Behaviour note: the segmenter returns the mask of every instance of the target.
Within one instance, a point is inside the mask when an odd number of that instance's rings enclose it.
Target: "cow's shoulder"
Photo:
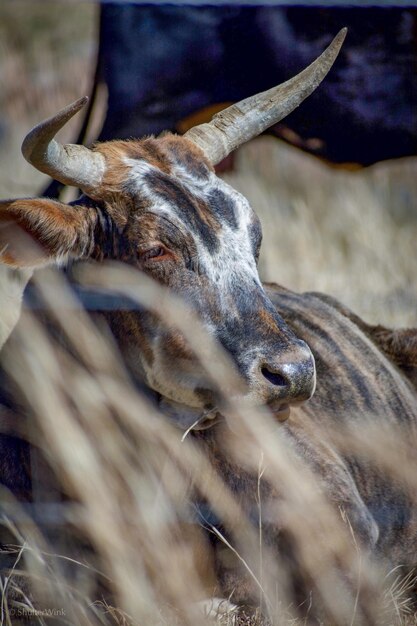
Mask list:
[[[416,372],[417,368],[417,329],[399,330],[390,330],[381,326],[369,325],[334,298],[320,293],[312,292],[298,294],[274,284],[268,283],[264,287],[280,314],[295,333],[307,342],[315,356],[317,371],[317,398],[330,409],[357,411],[361,414],[374,415],[406,416],[417,424]]]
[[[356,443],[376,432],[398,434],[403,431],[408,441],[413,441],[417,431],[417,393],[411,382],[410,369],[415,363],[416,330],[390,331],[380,326],[370,326],[335,299],[319,293],[298,294],[268,283],[265,288],[280,314],[299,336],[308,343],[315,357],[317,372],[317,385],[315,394],[308,402],[293,411],[286,428],[300,453],[323,483],[330,498],[342,509],[346,511],[355,531],[366,545],[371,546],[378,534],[377,550],[394,563],[393,545],[399,560],[405,563],[415,555],[410,546],[414,545],[417,537],[417,523],[413,512],[412,501],[392,476],[385,474],[379,465],[372,462],[372,455],[365,461]]]
[[[391,329],[379,324],[375,325],[369,324],[342,303],[332,296],[318,292],[309,292],[298,294],[274,283],[266,283],[265,286],[274,303],[278,308],[282,307],[282,314],[294,320],[294,316],[301,312],[306,315],[312,322],[317,317],[326,319],[328,329],[334,328],[335,332],[343,327],[350,331],[349,335],[360,339],[366,336],[389,360],[403,371],[417,387],[417,328],[411,328]],[[350,324],[345,324],[345,320],[349,320]]]
[[[407,377],[417,390],[417,328],[411,328],[391,329],[379,324],[375,325],[369,324],[363,320],[348,308],[333,297],[320,293],[314,292],[310,294],[347,318],[371,340],[391,362],[397,366]]]

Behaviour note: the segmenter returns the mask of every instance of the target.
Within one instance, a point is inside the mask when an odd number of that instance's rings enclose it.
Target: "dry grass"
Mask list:
[[[56,274],[49,272],[37,278],[44,305],[60,328],[71,349],[67,350],[48,335],[29,311],[24,313],[14,339],[3,356],[6,367],[18,385],[31,416],[28,437],[40,447],[57,480],[56,488],[38,495],[44,512],[57,501],[57,488],[70,499],[60,503],[55,527],[34,523],[10,494],[2,493],[3,521],[16,539],[10,542],[13,565],[11,575],[3,584],[3,617],[31,610],[36,624],[50,614],[70,624],[198,625],[206,623],[200,601],[216,595],[216,584],[209,575],[210,559],[198,526],[193,522],[191,501],[203,495],[214,513],[230,529],[227,539],[207,521],[206,530],[216,533],[243,566],[242,573],[258,590],[260,602],[269,618],[227,610],[227,603],[213,604],[213,613],[219,612],[218,624],[246,626],[301,625],[288,585],[292,577],[285,560],[262,540],[262,524],[272,502],[259,495],[250,503],[230,491],[192,436],[184,439],[132,385],[110,340],[94,326]],[[401,570],[393,571],[385,582],[359,546],[348,518],[332,509],[308,468],[291,454],[281,430],[262,412],[230,400],[238,383],[226,355],[206,335],[196,319],[169,294],[146,278],[124,267],[87,268],[81,275],[82,283],[125,296],[152,310],[163,311],[164,321],[181,329],[229,405],[232,430],[225,432],[225,455],[258,479],[258,485],[269,484],[278,495],[283,528],[291,529],[305,576],[315,584],[313,598],[319,598],[326,624],[374,623],[401,626],[414,623],[410,593],[415,584],[414,576],[404,577]],[[365,425],[360,431],[334,433],[349,452],[356,451],[394,477],[414,502],[417,489],[414,443],[395,431]],[[252,526],[245,514],[251,504],[257,507],[259,525]],[[373,621],[363,622],[365,610],[371,611]],[[398,467],[398,454],[408,461]],[[36,467],[42,484],[42,465]]]
[[[97,7],[90,3],[59,3],[49,0],[6,0],[0,3],[0,183],[1,197],[28,196],[39,191],[45,184],[47,178],[29,166],[20,156],[21,141],[28,129],[43,116],[51,114],[82,95],[88,94],[95,67],[97,19]],[[71,121],[61,134],[63,140],[75,139],[80,123],[80,118]]]
[[[299,619],[287,587],[289,573],[279,556],[265,548],[259,526],[251,527],[237,498],[227,488],[190,436],[185,439],[133,388],[106,333],[100,334],[53,273],[39,278],[46,308],[56,317],[73,352],[66,351],[47,335],[28,311],[7,363],[33,414],[28,436],[38,443],[67,499],[56,510],[57,490],[41,493],[42,512],[65,524],[37,525],[10,494],[1,493],[2,519],[9,532],[12,572],[3,582],[0,624],[59,624],[157,626],[193,625],[207,623],[198,602],[216,594],[203,539],[193,521],[190,501],[196,490],[205,495],[216,515],[230,525],[232,548],[260,591],[260,601],[269,610],[271,619],[232,611],[220,614],[225,605],[213,606],[221,626],[299,626],[309,621]],[[298,290],[320,290],[334,295],[368,320],[397,325],[417,325],[416,212],[417,160],[381,164],[364,172],[339,172],[270,138],[261,138],[239,151],[236,170],[224,177],[247,196],[262,218],[265,242],[260,266],[264,277]],[[417,623],[409,600],[416,581],[398,571],[392,572],[379,592],[380,576],[358,548],[349,523],[331,509],[306,468],[291,458],[279,433],[264,414],[255,415],[240,405],[234,407],[237,423],[228,452],[241,464],[243,448],[248,470],[283,494],[305,567],[326,607],[342,623],[359,623],[362,607],[355,602],[360,584],[369,590],[373,623],[407,626]],[[23,163],[19,149],[21,138],[33,123],[87,90],[95,49],[91,44],[94,22],[91,7],[83,6],[61,18],[66,6],[36,8],[31,16],[27,3],[1,6],[0,72],[2,127],[0,146],[0,196],[34,195],[44,180]],[[169,321],[185,332],[219,388],[233,387],[226,358],[193,323],[177,302],[174,307],[167,295],[145,281],[115,268],[93,276],[103,287],[124,284],[129,296],[147,306],[171,312]],[[381,449],[390,451],[384,456],[385,472],[394,474],[415,499],[417,470],[413,448],[394,433],[378,433],[368,448],[352,436],[350,443],[376,463]],[[0,268],[10,304],[3,334],[12,325],[24,277],[11,276]],[[45,10],[50,16],[49,26],[34,37],[27,20],[43,20]],[[69,41],[76,36],[82,44],[61,52],[57,41]],[[350,589],[336,564],[342,564],[355,584]],[[398,449],[410,463],[398,467]],[[0,291],[2,314],[5,310],[6,292]],[[262,500],[255,502],[262,522]],[[80,32],[80,21],[88,26]]]
[[[381,163],[365,170],[350,172],[331,167],[269,137],[262,137],[242,149],[239,154],[237,171],[225,177],[249,199],[261,218],[264,232],[264,243],[261,258],[261,273],[265,280],[278,282],[292,289],[303,291],[321,291],[330,293],[371,322],[397,326],[415,326],[417,322],[417,215],[415,201],[417,194],[417,158]]]

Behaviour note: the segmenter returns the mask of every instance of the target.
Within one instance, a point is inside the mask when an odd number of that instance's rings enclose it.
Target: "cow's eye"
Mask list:
[[[149,249],[139,253],[139,259],[142,261],[155,260],[159,260],[165,257],[169,257],[169,252],[162,246],[156,246]]]

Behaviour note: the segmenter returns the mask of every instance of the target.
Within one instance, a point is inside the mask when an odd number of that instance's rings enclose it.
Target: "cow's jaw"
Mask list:
[[[163,414],[167,416],[174,424],[186,433],[192,430],[205,430],[215,425],[223,417],[217,407],[205,408],[191,407],[171,400],[165,397],[160,398],[159,407]]]

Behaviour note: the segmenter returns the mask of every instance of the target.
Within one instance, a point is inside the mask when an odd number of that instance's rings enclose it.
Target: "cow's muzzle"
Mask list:
[[[310,349],[302,340],[277,354],[260,354],[256,356],[256,361],[253,365],[251,375],[251,386],[262,402],[268,404],[274,409],[282,406],[298,404],[311,398],[315,390],[316,380],[315,361]]]

